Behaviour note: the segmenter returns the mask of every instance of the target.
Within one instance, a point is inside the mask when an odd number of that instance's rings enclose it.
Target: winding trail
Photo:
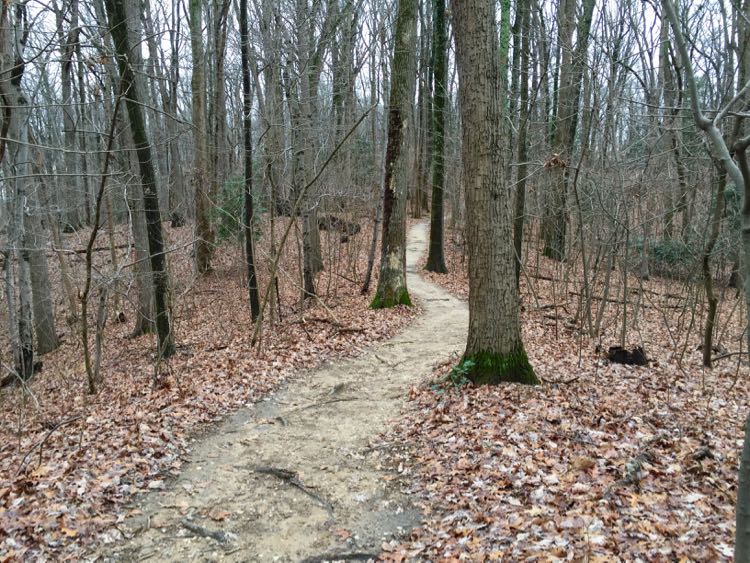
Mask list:
[[[393,339],[373,346],[359,358],[337,362],[306,373],[270,398],[237,413],[210,435],[198,441],[191,452],[191,461],[168,490],[145,495],[138,506],[142,514],[124,522],[132,539],[99,554],[107,561],[321,561],[329,554],[349,554],[349,561],[379,553],[382,542],[404,533],[419,523],[420,516],[398,486],[393,474],[383,467],[382,453],[368,445],[402,409],[410,387],[424,380],[436,363],[463,349],[468,321],[467,305],[425,280],[416,272],[416,264],[427,246],[427,226],[419,223],[409,231],[407,253],[409,293],[420,302],[425,313]]]

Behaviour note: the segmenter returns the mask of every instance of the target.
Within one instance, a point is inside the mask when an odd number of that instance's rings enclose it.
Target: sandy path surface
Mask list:
[[[410,293],[421,305],[425,313],[396,337],[369,349],[359,358],[340,361],[306,373],[281,391],[254,406],[238,412],[209,435],[197,441],[190,453],[191,461],[167,490],[146,495],[136,507],[143,513],[119,525],[132,539],[99,553],[103,560],[142,561],[325,561],[337,554],[344,560],[363,560],[380,552],[381,543],[404,533],[419,523],[419,515],[399,487],[395,474],[383,464],[383,452],[369,444],[402,409],[410,388],[429,375],[434,364],[463,349],[469,315],[465,304],[421,278],[415,266],[427,246],[428,230],[424,223],[410,229],[407,252],[408,285]]]

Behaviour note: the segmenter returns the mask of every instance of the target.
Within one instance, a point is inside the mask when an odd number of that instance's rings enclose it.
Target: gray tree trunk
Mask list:
[[[227,33],[227,21],[230,4],[230,0],[213,0],[213,6],[212,39],[211,39],[213,55],[212,68],[212,88],[213,92],[208,114],[211,139],[209,144],[208,177],[210,189],[210,200],[217,203],[219,194],[229,174],[229,151],[226,134],[227,104],[225,82],[225,64]]]
[[[37,353],[45,354],[60,346],[55,324],[55,309],[52,295],[46,251],[46,239],[42,225],[41,215],[42,211],[38,204],[38,197],[33,193],[30,198],[32,205],[26,216],[26,227],[29,257],[33,303],[34,330],[36,335]]]
[[[556,114],[552,139],[552,153],[545,166],[549,173],[549,187],[547,191],[548,200],[545,206],[545,214],[542,230],[545,256],[557,260],[564,260],[566,250],[567,214],[566,203],[568,187],[568,178],[578,121],[578,110],[583,72],[586,66],[588,41],[595,0],[584,0],[582,14],[576,26],[577,0],[560,0],[559,32],[562,60],[559,66],[560,80]],[[575,48],[573,46],[573,36],[578,36]]]
[[[61,42],[61,84],[64,140],[67,150],[64,154],[65,177],[62,182],[61,198],[57,199],[61,209],[64,230],[71,231],[80,228],[82,222],[81,218],[82,184],[79,171],[78,136],[76,132],[75,103],[73,92],[73,58],[80,31],[78,24],[78,0],[71,0],[69,8],[70,25],[66,34],[63,28],[64,17],[68,11],[67,7],[61,8],[58,12],[58,32]]]
[[[382,233],[380,275],[375,296],[371,304],[371,308],[389,308],[400,304],[411,305],[406,282],[406,227],[405,218],[408,183],[411,176],[407,169],[409,158],[408,151],[413,97],[416,79],[415,59],[416,55],[417,0],[400,0],[395,25],[393,64],[391,66],[391,86],[388,107],[388,127],[384,177],[383,210],[383,229]]]
[[[252,190],[253,184],[252,177],[253,173],[252,154],[252,123],[251,119],[252,105],[250,66],[250,41],[248,17],[248,0],[240,0],[239,18],[241,42],[242,87],[243,103],[244,178],[244,220],[245,254],[247,273],[248,294],[252,321],[254,322],[260,317],[260,304],[257,279],[256,275],[253,242],[253,195]]]
[[[8,202],[9,220],[8,231],[9,249],[5,257],[8,315],[15,372],[21,378],[27,381],[33,374],[34,353],[31,272],[29,245],[25,216],[28,206],[28,184],[30,176],[30,166],[28,136],[28,124],[29,114],[28,103],[21,89],[21,82],[25,67],[24,50],[27,30],[26,9],[25,4],[12,2],[4,12],[10,21],[0,21],[0,99],[2,114],[8,121],[2,125],[7,129],[6,154],[2,155],[7,163],[5,177],[11,196]]]
[[[202,26],[202,12],[203,2],[199,0],[189,0],[189,12],[191,47],[193,62],[191,83],[194,150],[194,161],[193,182],[195,202],[195,258],[196,270],[200,273],[208,272],[211,268],[214,238],[210,215],[211,204],[207,173],[206,106],[205,53]]]

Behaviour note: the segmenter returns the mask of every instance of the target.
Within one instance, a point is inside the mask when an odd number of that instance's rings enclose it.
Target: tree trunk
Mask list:
[[[260,305],[253,249],[253,210],[252,175],[253,171],[252,160],[252,124],[251,120],[252,100],[250,77],[250,51],[248,25],[248,13],[247,0],[240,0],[240,12],[239,17],[241,44],[243,111],[244,161],[244,220],[245,254],[250,308],[252,322],[256,321],[260,314]]]
[[[713,341],[718,305],[718,298],[714,291],[714,282],[711,270],[711,263],[715,246],[718,240],[725,204],[725,193],[727,177],[726,171],[722,169],[720,163],[717,163],[719,169],[718,176],[715,180],[715,205],[710,222],[710,232],[703,251],[702,262],[702,272],[708,305],[703,338],[703,366],[712,368]]]
[[[519,98],[519,120],[517,146],[517,159],[518,163],[514,218],[513,235],[516,265],[515,273],[516,277],[516,288],[520,283],[520,274],[523,263],[523,240],[525,217],[526,186],[528,170],[528,147],[527,138],[529,114],[529,90],[528,85],[529,61],[530,7],[525,3],[520,3],[517,18],[520,18],[519,32],[521,36],[521,57],[519,73],[520,91]]]
[[[33,304],[34,331],[36,335],[37,353],[44,354],[56,349],[60,344],[56,330],[54,308],[46,250],[46,240],[42,226],[41,213],[38,203],[38,197],[33,196],[29,199],[32,203],[30,211],[26,216],[26,225],[27,239],[29,243],[29,257]]]
[[[207,176],[206,101],[205,57],[202,26],[202,10],[203,2],[199,0],[189,0],[189,17],[191,44],[193,63],[191,83],[194,150],[194,159],[193,182],[195,202],[195,263],[198,274],[210,271],[214,239],[210,215],[211,208],[210,189]]]
[[[208,176],[210,187],[210,201],[217,202],[219,193],[227,177],[229,170],[228,156],[229,152],[226,140],[226,132],[227,106],[225,82],[226,78],[224,69],[226,53],[227,23],[230,0],[214,0],[212,8],[213,14],[213,29],[212,38],[213,56],[212,65],[213,93],[208,113],[210,124],[211,140],[208,145],[209,149]]]
[[[459,86],[459,102],[462,120],[467,234],[469,258],[469,328],[466,348],[462,362],[468,376],[476,384],[487,384],[509,381],[533,384],[538,381],[528,361],[520,335],[519,301],[515,283],[515,267],[512,228],[513,189],[504,179],[506,154],[502,147],[502,114],[498,43],[493,0],[452,0],[454,18]]]
[[[750,413],[745,424],[745,433],[744,444],[742,452],[739,474],[738,494],[736,508],[736,538],[734,558],[736,563],[746,563],[750,562]]]
[[[434,99],[432,121],[432,194],[429,250],[426,267],[427,270],[439,273],[447,273],[444,256],[444,208],[443,199],[445,180],[444,170],[445,134],[445,118],[447,75],[447,33],[445,21],[445,0],[434,0],[433,19],[433,55],[434,77]]]
[[[577,0],[561,0],[560,6],[559,31],[562,60],[559,68],[560,74],[556,116],[554,122],[554,132],[552,136],[552,152],[545,165],[549,173],[549,188],[542,233],[544,241],[544,255],[558,261],[565,260],[567,231],[567,214],[566,203],[568,187],[568,178],[578,121],[578,114],[582,77],[586,65],[589,34],[595,0],[584,0],[582,14],[577,26],[575,21]],[[577,42],[574,49],[573,44],[573,35],[577,36]]]
[[[0,44],[2,51],[0,62],[0,101],[3,118],[9,121],[3,123],[3,129],[7,131],[7,182],[11,192],[8,204],[9,223],[8,227],[9,251],[5,258],[7,293],[8,317],[15,372],[22,380],[28,380],[33,374],[34,352],[31,273],[29,246],[29,238],[26,228],[25,214],[28,203],[28,183],[30,176],[28,130],[29,109],[27,100],[21,89],[22,77],[25,69],[24,50],[28,30],[25,4],[12,2],[3,12],[10,21],[0,21]]]
[[[681,214],[681,235],[683,239],[687,232],[689,218],[686,216],[688,191],[685,166],[682,156],[680,129],[680,109],[682,105],[682,98],[681,89],[676,85],[683,83],[678,70],[673,63],[670,56],[670,38],[668,22],[662,21],[660,33],[660,69],[659,78],[663,94],[664,111],[663,124],[665,143],[665,149],[670,155],[674,162],[678,189],[677,202],[674,206],[672,195],[672,185],[667,191],[667,210],[665,214],[664,231],[664,239],[671,239],[674,231],[674,217],[677,212]]]
[[[154,285],[155,319],[158,342],[158,353],[160,358],[169,357],[175,351],[168,308],[168,292],[169,280],[163,238],[157,186],[151,147],[146,136],[145,121],[133,70],[129,62],[131,48],[127,25],[127,14],[123,0],[106,0],[110,32],[113,38],[129,120],[138,160],[148,236],[149,253]]]
[[[409,174],[406,169],[408,159],[409,127],[411,120],[411,109],[416,76],[415,66],[417,10],[417,0],[400,0],[395,24],[394,49],[388,116],[388,128],[384,178],[383,217],[380,275],[376,294],[371,304],[371,308],[389,308],[400,304],[411,305],[406,282],[406,232],[405,213]]]
[[[82,223],[81,219],[80,206],[82,191],[78,163],[79,156],[76,151],[78,147],[78,136],[76,132],[75,107],[73,92],[73,58],[80,31],[78,24],[78,0],[71,0],[70,7],[70,22],[67,35],[62,27],[66,16],[62,13],[58,13],[58,34],[61,40],[61,84],[63,123],[63,136],[65,144],[68,150],[64,153],[64,167],[66,176],[61,184],[65,187],[61,190],[63,196],[60,202],[64,231],[69,232],[79,229]]]

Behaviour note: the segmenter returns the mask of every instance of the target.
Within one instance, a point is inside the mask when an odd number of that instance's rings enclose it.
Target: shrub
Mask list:
[[[232,177],[224,183],[219,194],[218,205],[213,208],[213,220],[218,240],[223,241],[232,239],[239,240],[243,236],[244,194],[244,177]],[[257,227],[264,211],[258,190],[253,190],[254,202],[254,222]],[[255,239],[261,235],[256,226]]]

